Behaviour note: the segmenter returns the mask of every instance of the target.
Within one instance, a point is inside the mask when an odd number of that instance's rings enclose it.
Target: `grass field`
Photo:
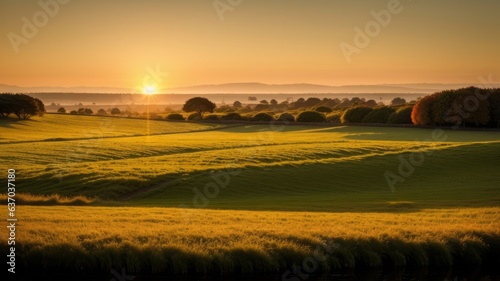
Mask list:
[[[342,268],[392,266],[449,266],[453,264],[476,265],[498,261],[500,245],[499,208],[469,208],[431,209],[408,213],[393,212],[389,213],[357,212],[332,213],[204,210],[189,209],[128,207],[124,208],[108,207],[24,206],[19,208],[18,215],[22,220],[19,225],[23,267],[36,271],[53,272],[109,272],[111,268],[127,268],[127,273],[146,274],[167,272],[178,274],[284,272],[295,264],[302,266],[304,260],[315,258],[317,273]]]
[[[30,233],[19,237],[25,267],[36,269],[58,268],[62,270],[103,271],[125,265],[130,272],[151,272],[194,273],[281,272],[311,256],[319,245],[333,241],[335,248],[317,267],[322,271],[341,267],[412,266],[493,263],[500,259],[500,179],[500,132],[462,131],[403,128],[248,125],[225,127],[220,125],[153,121],[95,117],[48,115],[25,122],[0,121],[0,154],[7,168],[16,168],[17,192],[45,195],[84,196],[101,199],[87,206],[19,206],[19,233]],[[386,179],[387,171],[401,178],[391,189]],[[74,257],[66,261],[57,257],[63,250]],[[402,161],[412,163],[410,169],[398,171]],[[112,119],[112,126],[102,124]],[[97,136],[84,132],[100,132]],[[45,263],[34,263],[41,258]]]

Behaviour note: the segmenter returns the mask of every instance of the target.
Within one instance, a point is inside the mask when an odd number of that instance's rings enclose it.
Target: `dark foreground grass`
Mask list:
[[[18,211],[23,220],[18,227],[19,238],[17,242],[18,270],[23,272],[85,273],[100,274],[109,273],[111,269],[125,268],[128,273],[141,275],[158,274],[175,274],[179,275],[198,274],[283,273],[295,265],[312,272],[318,273],[347,268],[413,267],[484,266],[497,265],[500,261],[500,247],[499,208],[437,209],[406,213],[333,213],[193,210],[187,209],[92,207],[60,206],[56,207],[26,206]],[[1,243],[2,252],[8,250],[7,244]]]
[[[34,247],[24,246],[19,247],[22,257],[18,267],[18,272],[28,272],[79,273],[105,274],[116,268],[127,268],[127,272],[134,274],[175,274],[180,275],[216,273],[214,274],[277,273],[284,272],[294,266],[301,266],[305,272],[323,273],[346,268],[408,267],[412,268],[432,266],[440,267],[461,266],[490,266],[499,264],[500,238],[489,235],[476,234],[477,241],[464,242],[454,238],[446,241],[417,243],[394,239],[381,240],[371,239],[335,239],[335,244],[331,248],[318,244],[300,249],[285,247],[270,247],[267,252],[246,248],[221,249],[209,254],[202,254],[172,246],[141,246],[125,243],[114,244],[104,247],[78,246],[64,243]],[[2,251],[6,252],[7,248],[3,247]]]

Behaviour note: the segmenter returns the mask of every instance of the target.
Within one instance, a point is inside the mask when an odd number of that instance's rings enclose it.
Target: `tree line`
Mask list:
[[[438,92],[420,99],[414,106],[411,116],[412,122],[416,125],[451,126],[484,127],[500,127],[500,88],[492,89],[484,89],[473,87],[468,87],[455,90],[449,90]]]
[[[28,119],[32,116],[43,116],[46,110],[44,105],[42,101],[38,99],[25,94],[0,93],[0,118],[7,118],[12,115],[16,116],[20,119]]]

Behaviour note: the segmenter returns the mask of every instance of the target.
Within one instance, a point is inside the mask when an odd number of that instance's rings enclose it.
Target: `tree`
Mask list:
[[[392,124],[412,124],[411,113],[413,109],[413,106],[409,105],[410,106],[404,106],[400,107],[393,113],[389,116],[389,118],[388,122]]]
[[[39,99],[38,98],[34,98],[35,103],[37,104],[38,110],[38,114],[39,116],[43,116],[46,111],[44,103]]]
[[[36,98],[23,94],[15,94],[5,93],[0,95],[0,117],[7,117],[11,114],[16,115],[20,119],[27,119],[35,115],[43,116],[43,114],[45,111],[45,107],[42,101]]]
[[[354,97],[353,97],[350,102],[353,106],[355,106],[363,104],[365,101],[365,99],[364,98]]]
[[[389,117],[396,111],[393,107],[382,106],[384,107],[379,107],[374,109],[363,118],[362,122],[365,123],[386,123],[389,121]]]
[[[458,94],[458,101],[460,105],[462,105],[464,110],[468,113],[464,119],[464,123],[469,125],[478,126],[483,126],[489,123],[491,119],[490,112],[490,108],[488,99],[481,99],[477,96],[485,96],[489,94],[491,97],[491,93],[488,93],[489,90],[485,89],[481,89],[474,87],[468,87],[470,88],[461,89],[457,90]]]
[[[346,110],[341,117],[341,120],[342,124],[349,123],[360,123],[362,122],[364,117],[368,115],[373,109],[368,107],[355,107]]]
[[[11,94],[0,94],[0,117],[7,117],[11,114],[13,113],[13,108],[12,104],[14,101],[14,96]]]
[[[212,102],[206,98],[200,97],[196,97],[189,99],[184,105],[182,109],[185,112],[196,112],[200,115],[200,119],[203,119],[203,114],[206,112],[214,113],[213,112],[216,107],[215,103]]]
[[[252,117],[252,121],[273,121],[274,119],[274,117],[268,113],[262,112],[260,113],[258,113]]]
[[[324,122],[327,120],[326,119],[325,115],[319,112],[315,111],[304,111],[302,112],[301,112],[297,115],[296,120],[298,122]]]
[[[271,99],[270,101],[270,105],[275,106],[278,104],[277,100],[275,99]]]
[[[457,104],[458,100],[457,101],[458,96],[456,91],[450,90],[446,90],[448,91],[444,91],[437,93],[433,94],[434,100],[430,108],[430,114],[432,123],[442,125],[449,122],[446,120],[449,115],[449,111],[453,108],[453,104]]]
[[[97,112],[98,115],[107,115],[107,114],[106,110],[105,110],[101,108],[101,110],[100,108]]]
[[[402,105],[406,104],[406,100],[403,98],[397,97],[393,99],[390,104],[392,106]]]
[[[315,111],[325,113],[329,113],[333,111],[331,108],[324,106],[320,106],[316,108]]]
[[[84,110],[84,114],[87,115],[92,115],[93,113],[93,111],[89,108],[85,108]]]
[[[27,95],[23,94],[17,94],[12,98],[14,98],[14,102],[12,104],[13,110],[12,110],[15,115],[20,119],[28,119],[32,116],[39,114],[39,103],[33,98]]]
[[[76,115],[79,113],[75,110],[72,110],[70,113],[70,115]]]
[[[236,100],[233,104],[233,107],[238,108],[242,107],[242,106],[241,102],[237,101]]]
[[[341,120],[342,112],[340,111],[336,111],[331,113],[326,116],[328,122],[336,124],[341,124]]]
[[[305,101],[301,106],[304,107],[310,107],[317,106],[318,104],[322,102],[322,100],[318,98],[315,97],[311,97],[306,100]]]
[[[111,113],[112,115],[116,115],[121,114],[121,112],[119,108],[113,108],[112,110],[111,108]]]
[[[292,114],[288,113],[284,112],[286,113],[282,113],[279,117],[278,120],[281,121],[285,121],[292,122],[296,119],[295,118]]]
[[[260,103],[261,104],[267,105],[270,103],[268,101],[264,99],[265,100],[261,100]]]
[[[489,104],[490,108],[491,120],[492,125],[498,128],[500,128],[500,89],[494,89],[496,90],[491,90],[491,93],[488,99]]]
[[[257,101],[257,97],[253,96],[249,96],[248,99],[250,101]]]
[[[66,109],[64,107],[60,107],[57,112],[58,113],[66,113]]]
[[[168,115],[165,118],[165,119],[170,120],[175,120],[179,121],[184,120],[184,119],[183,115],[176,113],[172,113]]]
[[[367,101],[362,105],[369,107],[375,107],[379,104],[374,100],[372,99]]]
[[[258,111],[269,110],[269,106],[265,104],[259,104],[255,106],[254,111]]]
[[[219,118],[222,120],[230,120],[232,121],[241,120],[243,119],[241,115],[238,113],[232,112],[234,113],[228,113],[224,115],[223,115]]]
[[[435,95],[429,95],[431,96],[426,96],[418,101],[417,102],[413,108],[411,115],[411,117],[413,124],[418,125],[428,125],[432,124],[431,109],[431,107],[435,99]]]

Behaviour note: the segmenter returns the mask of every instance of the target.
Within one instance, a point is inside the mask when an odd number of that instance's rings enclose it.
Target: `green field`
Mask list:
[[[144,135],[145,120],[75,116],[48,115],[22,124],[3,125],[3,136],[10,138],[2,143],[2,158],[17,170],[22,182],[19,191],[41,194],[82,195],[137,205],[172,206],[193,205],[194,187],[202,192],[207,184],[212,186],[208,193],[213,196],[206,207],[232,209],[320,210],[336,210],[391,206],[386,202],[409,201],[412,208],[441,207],[475,204],[493,206],[499,204],[498,175],[500,168],[500,132],[442,131],[437,137],[447,141],[433,141],[433,130],[425,129],[359,127],[330,127],[249,125],[211,130],[215,125],[150,121],[151,135]],[[411,152],[421,153],[423,161],[405,181],[395,184],[395,193],[391,191],[384,174],[386,170],[397,175],[400,154],[408,160]],[[102,130],[102,135],[113,136],[106,139],[80,133],[99,129],[99,122],[112,121],[110,131]],[[217,179],[223,184],[217,189],[212,185]]]
[[[461,262],[475,264],[498,261],[500,248],[500,132],[381,127],[268,125],[223,125],[85,116],[48,115],[24,122],[1,120],[0,153],[7,169],[16,169],[17,192],[44,195],[85,196],[98,199],[89,206],[80,207],[54,206],[20,206],[19,216],[25,216],[24,230],[34,235],[20,239],[26,259],[26,267],[40,268],[32,263],[42,254],[49,261],[45,267],[75,269],[69,264],[60,265],[55,260],[58,251],[70,249],[81,261],[83,270],[105,271],[109,267],[125,266],[135,272],[157,272],[190,273],[279,272],[304,259],[325,241],[335,241],[341,248],[321,265],[321,270],[358,266],[449,265]],[[387,171],[404,179],[391,188],[386,179]],[[414,163],[410,171],[397,172],[402,160]],[[148,262],[136,261],[128,255],[144,256]],[[144,229],[134,233],[136,224],[142,224]],[[163,256],[153,261],[151,255]],[[94,252],[109,257],[94,256]],[[58,226],[65,231],[54,231]]]

